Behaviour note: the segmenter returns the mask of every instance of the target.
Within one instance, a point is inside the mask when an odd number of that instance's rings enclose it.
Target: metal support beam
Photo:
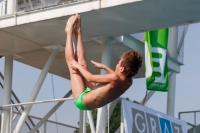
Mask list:
[[[87,117],[85,109],[83,112],[83,132],[81,133],[86,133],[86,123]]]
[[[172,72],[170,76],[169,77],[169,90],[167,98],[167,114],[171,116],[174,116],[175,99],[175,95],[176,79],[176,72]],[[178,55],[177,51],[178,37],[178,27],[173,27],[169,29],[171,30],[170,31],[169,38],[170,36],[168,51],[169,51],[170,57],[176,60],[176,59]]]
[[[28,101],[28,102],[32,102],[35,101],[36,98],[42,85],[47,74],[56,55],[58,51],[58,48],[56,47],[52,47],[52,51],[42,71],[38,79],[36,84]],[[15,131],[15,132],[20,133],[27,117],[28,116],[30,111],[32,107],[32,105],[27,105],[29,106],[26,106],[24,111],[21,116],[16,126]]]
[[[170,56],[171,57],[175,59],[176,61],[178,53],[177,51],[178,39],[178,27],[172,27],[171,29],[170,27],[169,34],[169,44],[168,49]]]
[[[86,133],[86,111],[80,110],[80,115],[79,128],[79,133]]]
[[[169,91],[167,97],[167,114],[171,116],[174,116],[174,112],[175,102],[175,95],[176,81],[176,73],[174,72],[173,71],[169,77]]]
[[[47,122],[45,122],[44,125],[44,133],[48,133],[46,131],[47,126]]]
[[[10,133],[12,132],[12,128],[13,120],[13,108],[14,107],[10,106],[10,114],[9,125],[9,129]]]
[[[119,37],[114,37],[113,39],[119,42],[132,49],[137,50],[140,54],[144,55],[144,43],[138,40],[131,36],[121,36]],[[178,61],[171,57],[168,57],[168,69],[172,71],[174,71],[178,73],[180,72],[180,65],[184,65],[178,62]],[[174,38],[172,37],[171,37],[172,39]],[[177,48],[175,49],[177,50]],[[175,52],[177,53],[177,51]],[[173,47],[172,48],[173,50]]]
[[[40,126],[44,124],[44,122],[46,122],[49,117],[62,105],[65,101],[60,101],[62,102],[59,102],[45,115],[32,129],[29,133],[35,133],[38,129]],[[65,98],[69,97],[72,93],[71,89],[64,97]]]
[[[155,91],[150,91],[148,92],[146,99],[143,99],[140,103],[141,104],[145,105],[148,101],[153,95],[155,93]],[[145,100],[145,101],[144,101]]]
[[[11,104],[11,100],[12,84],[12,80],[13,64],[13,56],[12,54],[8,54],[5,56],[5,60],[4,77],[4,85],[3,100],[3,104],[1,105],[4,105]],[[9,133],[10,131],[9,124],[10,108],[8,107],[2,110],[2,116],[1,129],[1,133]]]
[[[96,132],[100,133],[104,133],[106,132],[106,128],[107,120],[106,122],[107,110],[107,105],[105,105],[105,106],[98,109],[97,116],[97,123]],[[112,49],[112,39],[108,38],[106,42],[105,41],[102,53],[102,56],[101,63],[107,65],[109,68],[110,66],[111,59]],[[102,68],[100,73],[102,74],[106,74],[108,73],[104,70]]]
[[[86,133],[86,111],[84,110],[80,110],[80,115],[79,128],[79,132],[82,133]]]
[[[121,118],[120,129],[120,133],[124,133],[124,123],[123,110],[122,103],[121,105]]]
[[[144,51],[144,43],[138,40],[133,37],[128,35],[129,36],[125,36],[115,37],[113,39],[119,42],[132,49],[137,50],[140,54],[144,55],[145,54]]]
[[[183,34],[180,41],[178,46],[177,53],[179,54],[182,47],[183,46],[185,37],[188,29],[189,25],[185,25],[185,27],[183,33]],[[178,55],[177,56],[178,58]]]
[[[91,132],[92,133],[96,133],[95,129],[94,120],[93,122],[92,112],[91,111],[87,111],[87,116],[89,121]]]
[[[183,64],[172,58],[168,56],[168,70],[173,72],[180,73],[180,66],[183,65]]]

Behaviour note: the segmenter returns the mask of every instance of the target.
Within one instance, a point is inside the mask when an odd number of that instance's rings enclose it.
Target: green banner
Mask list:
[[[156,31],[150,31],[145,33],[145,62],[146,76],[146,80],[147,90],[162,91],[168,91],[168,74],[167,57],[167,53],[168,35],[168,28],[164,28],[166,29],[154,30]]]

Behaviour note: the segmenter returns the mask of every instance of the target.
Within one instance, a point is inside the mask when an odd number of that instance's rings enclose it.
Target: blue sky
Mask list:
[[[199,104],[200,98],[200,90],[199,86],[200,74],[200,64],[199,60],[200,54],[199,49],[200,51],[200,44],[199,46],[200,39],[199,35],[200,27],[200,23],[190,24],[185,40],[184,51],[184,64],[181,68],[181,73],[177,74],[176,81],[176,90],[175,113],[175,117],[178,117],[178,112],[185,111],[196,110],[200,110]],[[41,71],[37,69],[27,65],[14,61],[13,74],[13,83],[12,87],[14,91],[17,95],[21,102],[27,102],[37,80]],[[144,98],[146,90],[145,85],[145,78],[135,79],[132,86],[121,97],[128,97],[132,100],[140,101]],[[166,113],[167,99],[167,93],[163,92],[156,92],[151,99],[147,102],[147,106],[161,112]],[[69,80],[64,79],[53,74],[53,78],[55,93],[55,98],[62,98],[70,89],[70,84]],[[53,90],[52,83],[51,74],[48,74],[42,87],[37,97],[36,101],[41,100],[53,99]],[[4,70],[4,58],[0,58],[0,70],[3,74]],[[71,107],[78,112],[79,111],[74,108],[76,107]],[[3,101],[1,96],[0,103]]]

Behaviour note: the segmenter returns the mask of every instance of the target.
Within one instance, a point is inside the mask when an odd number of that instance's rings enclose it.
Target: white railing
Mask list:
[[[54,6],[65,5],[69,4],[76,3],[84,1],[88,1],[86,0],[27,0],[29,1],[25,0],[4,0],[0,2],[0,17],[6,15],[8,15],[12,14],[12,15],[19,12],[26,12],[40,9],[47,8]]]
[[[6,14],[6,2],[8,1],[4,0],[0,2],[0,16],[2,16]]]
[[[67,105],[70,102],[66,103],[66,101],[71,101],[71,104],[73,104],[73,98],[64,98],[60,99],[56,99],[40,101],[30,102],[14,104],[0,106],[0,110],[2,110],[6,109],[10,110],[10,114],[9,127],[11,132],[14,133],[14,130],[17,123],[21,114],[17,109],[20,109],[21,107],[33,105],[35,106],[32,113],[39,114],[37,115],[29,115],[27,119],[31,118],[34,122],[34,125],[32,125],[27,121],[25,121],[29,123],[26,123],[23,127],[23,132],[30,132],[32,128],[33,128],[37,121],[42,119],[43,116],[41,115],[45,114],[45,111],[49,111],[51,108],[51,107],[55,106],[55,103],[65,102]],[[72,126],[62,122],[59,122],[55,120],[51,120],[47,119],[41,127],[41,128],[37,130],[37,132],[42,130],[46,130],[44,131],[48,132],[46,131],[51,129],[47,129],[46,124],[50,125],[55,124],[61,128],[63,129],[64,128],[71,131],[78,130],[79,127]],[[50,131],[53,132],[55,131]],[[54,126],[55,128],[55,125]]]

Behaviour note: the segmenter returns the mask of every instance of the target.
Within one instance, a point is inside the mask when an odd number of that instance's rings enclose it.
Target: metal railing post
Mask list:
[[[197,129],[196,126],[197,128],[196,121],[196,112],[194,112],[194,125],[195,125],[194,129],[194,133],[197,133]]]
[[[0,2],[0,17],[2,14],[2,2]]]
[[[95,129],[94,123],[92,115],[92,112],[91,111],[87,111],[87,116],[89,120],[90,125],[91,133],[95,133],[96,132]]]
[[[124,121],[123,112],[122,101],[121,103],[121,118],[120,129],[120,133],[124,133]]]
[[[12,133],[12,129],[13,117],[13,108],[14,107],[10,106],[10,126],[9,124],[10,128],[9,126],[10,130],[10,133]]]
[[[44,122],[44,133],[46,133],[47,123],[48,122]]]
[[[6,9],[5,11],[6,7],[6,1],[3,1],[2,4],[2,16],[6,14]]]

